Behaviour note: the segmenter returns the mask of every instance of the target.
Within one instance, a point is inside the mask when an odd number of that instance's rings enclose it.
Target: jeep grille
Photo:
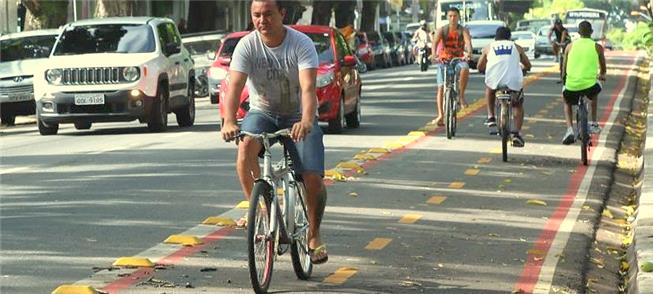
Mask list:
[[[106,84],[113,84],[124,83],[126,82],[122,76],[122,71],[123,67],[93,67],[89,68],[67,68],[63,69],[63,74],[62,83],[65,85],[83,85]]]

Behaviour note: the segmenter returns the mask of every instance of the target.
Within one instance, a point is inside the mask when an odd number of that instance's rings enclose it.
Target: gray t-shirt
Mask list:
[[[287,33],[283,41],[278,47],[272,48],[265,45],[259,33],[254,31],[243,37],[236,46],[232,58],[230,69],[247,74],[248,78],[247,85],[249,92],[250,108],[282,115],[290,115],[301,114],[301,90],[299,82],[299,71],[311,68],[318,68],[318,56],[312,40],[304,34],[286,26]]]

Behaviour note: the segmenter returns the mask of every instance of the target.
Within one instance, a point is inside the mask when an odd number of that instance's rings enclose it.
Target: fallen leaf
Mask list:
[[[610,210],[606,208],[606,210],[605,208],[602,214],[603,216],[611,219],[614,219],[614,216]]]
[[[527,201],[527,204],[533,205],[546,206],[547,206],[547,203],[544,201],[535,199],[531,199]]]
[[[355,192],[351,192],[350,194],[349,192],[349,196],[356,197],[359,195]]]
[[[653,262],[647,261],[644,261],[640,267],[643,272],[652,272],[653,270]]]

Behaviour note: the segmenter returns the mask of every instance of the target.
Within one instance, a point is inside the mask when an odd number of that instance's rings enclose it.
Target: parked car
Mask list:
[[[224,32],[204,32],[200,33],[197,33],[182,35],[182,42],[191,55],[194,61],[196,78],[195,91],[195,97],[204,97],[209,96],[209,90],[207,78],[207,72],[214,60],[215,56],[214,52],[220,47],[221,41],[225,34]]]
[[[0,38],[0,119],[3,125],[14,125],[16,115],[30,115],[35,113],[35,104],[33,84],[33,77],[40,63],[47,59],[51,52],[53,46],[60,31],[57,29],[50,29],[46,30],[38,30],[2,35]]]
[[[401,37],[404,48],[406,60],[407,65],[408,64],[412,64],[415,62],[415,58],[413,48],[414,46],[411,40],[412,39],[412,35],[408,32],[404,31],[405,32],[400,32],[398,33]]]
[[[541,27],[536,36],[536,45],[535,43],[536,51],[540,54],[542,54],[553,55],[553,51],[552,46],[548,37],[548,35],[552,27],[544,26],[542,27]]]
[[[520,31],[527,30],[537,34],[542,27],[552,27],[554,24],[554,19],[552,18],[547,18],[543,19],[531,19],[521,20],[517,21],[515,29],[515,31]]]
[[[356,37],[355,46],[356,54],[361,61],[366,64],[366,65],[369,70],[374,70],[376,65],[375,60],[375,55],[373,50],[368,41],[367,34],[364,32],[357,32]]]
[[[472,40],[473,53],[469,64],[471,68],[476,68],[479,59],[483,48],[493,42],[495,37],[497,28],[506,25],[503,21],[491,20],[476,20],[474,21],[468,21],[465,26],[469,30]]]
[[[511,39],[517,44],[523,48],[525,53],[530,60],[537,58],[541,55],[535,50],[535,46],[536,36],[533,32],[529,31],[514,31],[511,35]]]
[[[392,64],[397,66],[405,64],[405,56],[403,47],[401,43],[401,40],[396,38],[394,32],[384,32],[383,35],[384,38],[390,48],[390,53]]]
[[[355,128],[359,127],[361,120],[361,96],[362,82],[356,65],[355,52],[351,51],[341,34],[335,29],[325,26],[301,25],[291,25],[292,28],[304,33],[312,39],[318,54],[319,64],[316,88],[317,88],[319,121],[328,122],[328,131],[334,133],[340,133],[344,127]],[[249,109],[248,94],[246,87],[240,97],[237,119],[241,120]],[[224,96],[227,91],[229,76],[221,82],[220,91],[220,96]],[[224,107],[220,107],[221,116],[224,117]]]
[[[195,117],[194,82],[193,59],[183,45],[175,23],[168,18],[140,17],[111,17],[83,20],[65,25],[44,68],[34,75],[34,87],[38,128],[42,135],[55,135],[61,123],[73,123],[77,129],[89,129],[94,122],[113,122],[138,120],[147,123],[148,129],[153,132],[165,131],[168,123],[168,113],[175,112],[178,126],[183,127],[193,126]]]
[[[385,68],[387,67],[391,67],[392,63],[390,52],[391,49],[378,32],[367,32],[368,41],[374,53],[375,59],[375,67],[381,67]]]
[[[220,100],[220,92],[219,88],[223,79],[227,76],[232,54],[237,44],[242,37],[249,33],[249,31],[243,31],[241,32],[237,32],[231,33],[224,37],[214,56],[214,60],[210,67],[207,75],[208,79],[209,93],[211,104],[218,104]]]

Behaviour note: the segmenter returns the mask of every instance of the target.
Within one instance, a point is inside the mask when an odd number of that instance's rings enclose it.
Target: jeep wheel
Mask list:
[[[11,126],[15,125],[15,115],[8,113],[10,111],[4,111],[4,109],[2,109],[2,113],[0,119],[2,124],[4,125]]]
[[[342,97],[340,100],[338,111],[335,118],[332,120],[328,121],[328,131],[331,133],[341,133],[343,128],[345,124],[344,105],[344,100]]]
[[[53,124],[49,125],[45,124],[42,120],[37,118],[38,124],[39,133],[42,135],[56,135],[58,131],[59,125],[57,124]]]
[[[360,94],[360,90],[359,92],[359,96],[357,99],[355,109],[354,111],[350,113],[345,116],[346,122],[348,128],[357,128],[360,126],[361,118],[361,109]]]
[[[189,101],[186,106],[175,111],[177,122],[180,127],[189,127],[194,124],[195,114],[195,104],[193,84],[191,82],[189,85],[187,97]]]
[[[74,122],[74,125],[77,130],[86,130],[91,128],[92,124],[91,122],[85,121],[81,121],[79,122]]]
[[[157,91],[157,96],[153,101],[148,122],[148,129],[152,132],[162,132],[166,130],[167,126],[167,102],[168,92],[160,85]]]

